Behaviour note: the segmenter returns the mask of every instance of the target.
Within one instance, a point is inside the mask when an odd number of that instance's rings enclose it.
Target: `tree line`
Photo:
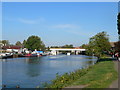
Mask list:
[[[70,45],[66,44],[67,45],[59,46],[52,46],[49,48],[74,48],[74,47],[71,43]]]
[[[111,50],[111,46],[109,40],[109,35],[107,35],[107,33],[103,31],[104,32],[101,32],[97,34],[89,39],[89,43],[87,45],[83,44],[81,47],[86,49],[86,54],[89,55],[94,55],[98,57],[98,58],[100,57],[106,53],[107,53]],[[63,46],[53,46],[46,48],[44,43],[43,42],[40,37],[32,35],[33,36],[28,37],[28,39],[23,41],[22,43],[19,41],[17,41],[15,45],[27,48],[30,50],[32,50],[32,51],[36,49],[36,50],[40,50],[45,51],[47,48],[49,51],[49,48],[73,48],[73,45],[71,44],[69,45],[67,44]],[[9,41],[8,40],[4,41],[6,40],[1,41],[6,45],[9,45]]]
[[[18,41],[14,44],[17,46],[23,47],[33,51],[33,50],[37,49],[35,50],[40,50],[45,51],[47,48],[49,50],[51,48],[73,48],[73,45],[72,44],[68,45],[68,44],[61,46],[57,46],[45,47],[45,45],[43,41],[42,41],[40,37],[32,35],[33,36],[28,37],[28,39],[27,40],[23,40],[23,42]],[[11,43],[7,40],[1,40],[0,43],[2,43],[4,47],[5,46],[10,46],[8,45],[13,46],[15,45],[11,44],[9,44]]]
[[[32,35],[33,36],[28,37],[28,39],[23,41],[24,42],[17,41],[15,44],[17,46],[23,47],[28,49],[29,50],[35,51],[33,50],[37,49],[35,50],[40,50],[45,51],[45,45],[41,39],[40,37]],[[0,45],[4,44],[2,45],[5,46],[11,45],[12,47],[13,44],[10,44],[8,40],[1,40],[0,43],[3,43]]]

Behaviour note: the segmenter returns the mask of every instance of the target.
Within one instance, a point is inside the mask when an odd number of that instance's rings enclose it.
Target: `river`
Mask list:
[[[22,88],[36,88],[38,86],[42,87],[43,83],[45,82],[50,83],[50,81],[56,77],[56,73],[58,73],[60,75],[64,74],[65,72],[69,72],[74,71],[74,70],[88,67],[90,65],[94,65],[95,61],[96,63],[97,58],[91,56],[79,55],[69,55],[71,56],[63,55],[55,55],[57,56],[52,56],[34,57],[29,58],[27,57],[17,58],[3,59],[2,62],[2,84],[4,84],[9,88],[14,88],[18,85]]]

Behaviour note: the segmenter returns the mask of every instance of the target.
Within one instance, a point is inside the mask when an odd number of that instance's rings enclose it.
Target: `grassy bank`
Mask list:
[[[56,79],[52,80],[52,84],[46,85],[47,88],[63,88],[69,86],[83,85],[87,85],[86,89],[87,88],[106,88],[116,79],[117,79],[118,76],[116,75],[118,75],[114,68],[114,63],[111,61],[107,60],[107,61],[98,62],[98,63],[94,65],[89,67],[90,68],[80,70],[76,70],[75,72],[66,73],[63,75],[62,76],[56,75]]]

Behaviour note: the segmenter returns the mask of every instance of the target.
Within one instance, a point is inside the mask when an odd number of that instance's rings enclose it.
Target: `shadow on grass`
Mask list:
[[[97,62],[108,61],[118,61],[117,58],[101,58],[97,60]]]

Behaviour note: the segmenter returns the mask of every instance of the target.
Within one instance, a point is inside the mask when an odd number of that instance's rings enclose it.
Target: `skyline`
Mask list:
[[[55,3],[49,2],[51,3],[35,2],[24,2],[14,3],[4,2],[2,7],[3,11],[2,13],[3,15],[3,39],[9,40],[13,44],[18,41],[22,41],[32,35],[36,35],[40,37],[47,47],[48,46],[61,46],[67,44],[72,44],[75,46],[79,46],[83,44],[87,44],[89,40],[89,38],[100,32],[105,31],[110,35],[110,41],[117,41],[118,36],[117,33],[117,23],[118,3],[116,2],[98,2],[100,3],[94,2],[87,2],[83,3],[83,2],[76,3],[72,2],[62,3]]]

